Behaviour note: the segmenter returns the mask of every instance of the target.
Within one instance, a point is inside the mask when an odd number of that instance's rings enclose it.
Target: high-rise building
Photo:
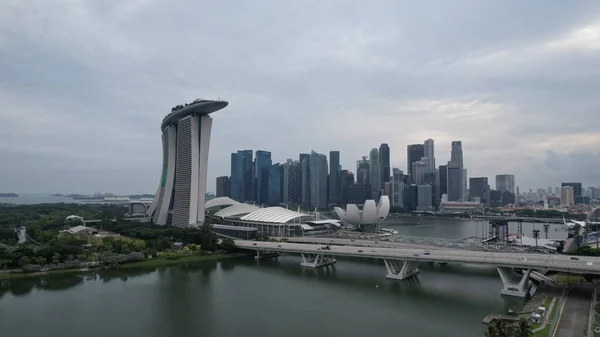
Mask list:
[[[340,151],[330,151],[330,158],[329,166],[330,164],[329,173],[329,203],[332,204],[339,205],[340,190],[339,186],[340,178]]]
[[[459,176],[460,188],[459,193],[460,195],[458,200],[461,200],[465,197],[464,192],[464,187],[466,180],[464,176],[464,169],[463,156],[462,141],[452,141],[451,146],[451,159],[450,161],[455,163],[459,168]],[[450,201],[456,201],[454,200],[449,200]]]
[[[366,156],[362,158],[362,159],[357,161],[357,165],[356,184],[359,185],[370,185],[370,171],[371,171],[370,167],[370,163]]]
[[[301,203],[306,206],[311,206],[311,177],[310,173],[311,163],[310,164],[311,159],[310,156],[301,156],[302,159],[301,164],[301,172],[302,178],[301,176],[302,187],[301,189],[302,201]]]
[[[391,205],[394,207],[403,207],[404,180],[404,175],[401,170],[397,168],[392,168],[392,182]]]
[[[487,177],[474,177],[469,179],[469,192],[470,200],[473,201],[479,200],[479,202],[484,204],[487,206],[491,205],[490,188]]]
[[[463,169],[462,172],[462,190],[461,197],[463,201],[464,201],[468,200],[469,196],[468,177],[467,173],[467,169]]]
[[[310,158],[310,203],[311,207],[323,208],[327,208],[327,179],[328,175],[327,158],[324,154],[320,154],[312,150]]]
[[[461,200],[462,190],[462,170],[459,164],[455,162],[451,161],[447,163],[447,201],[457,201]]]
[[[418,189],[417,185],[412,184],[410,185],[405,185],[404,188],[404,194],[403,198],[404,204],[404,208],[406,208],[412,210],[416,210],[418,206]]]
[[[233,199],[240,202],[254,201],[254,187],[253,150],[241,150],[236,153],[231,155],[233,161],[235,159],[236,163],[231,165],[235,167],[235,173],[236,179],[232,179],[232,190],[235,190],[235,196],[239,199]],[[234,171],[232,171],[232,176],[233,178]]]
[[[424,155],[423,159],[426,163],[426,172],[429,173],[434,173],[436,168],[435,164],[434,145],[434,140],[432,139],[427,139],[424,143]]]
[[[242,174],[238,168],[238,153],[231,153],[230,184],[230,190],[229,197],[236,201],[240,201],[241,199]]]
[[[270,166],[267,171],[268,171],[267,178],[268,178],[267,189],[267,197],[265,203],[272,205],[279,205],[281,197],[280,191],[281,179],[281,173],[282,169],[280,163],[275,163]]]
[[[353,204],[360,205],[364,204],[365,200],[371,199],[372,193],[370,185],[356,184],[348,187],[348,202]]]
[[[407,146],[407,174],[412,174],[412,164],[417,161],[420,161],[425,155],[425,153],[424,144],[411,144]],[[415,182],[414,181],[411,176],[411,181]]]
[[[439,177],[437,186],[439,187],[439,193],[437,193],[438,197],[438,202],[441,201],[441,198],[443,195],[448,193],[448,176],[447,165],[440,165],[437,173],[438,177]]]
[[[300,153],[299,155],[298,166],[296,182],[297,185],[296,190],[296,203],[300,204],[304,204],[303,199],[303,168],[302,163],[305,158],[309,158],[310,155],[305,153]]]
[[[417,185],[421,185],[425,184],[425,174],[427,170],[427,163],[424,161],[417,161],[412,163],[411,175],[411,179],[413,183]]]
[[[340,205],[347,205],[349,202],[349,188],[353,186],[354,186],[354,176],[351,171],[346,170],[342,170],[340,174],[341,176],[340,182],[341,188],[340,186],[341,191],[340,196]]]
[[[287,204],[291,204],[298,203],[298,183],[297,185],[298,172],[300,171],[299,162],[289,159],[283,165],[283,193],[282,197],[283,203]]]
[[[571,186],[567,185],[561,187],[561,204],[564,205],[573,205],[574,203],[574,188]]]
[[[229,197],[231,185],[230,182],[231,181],[229,176],[222,176],[216,178],[216,197]]]
[[[258,150],[255,153],[254,183],[255,195],[255,200],[258,204],[267,203],[268,195],[268,191],[269,171],[272,164],[271,154],[272,153],[268,151]]]
[[[147,212],[154,223],[160,225],[188,226],[204,221],[205,213],[206,181],[207,167],[212,120],[209,114],[224,108],[229,104],[224,101],[195,100],[192,104],[174,107],[161,123],[163,154],[162,172],[158,188],[153,201]]]
[[[370,162],[369,160],[370,168],[370,182],[372,195],[372,199],[377,202],[381,193],[382,188],[381,183],[381,178],[379,152],[378,148],[373,148],[370,152]]]
[[[496,175],[496,187],[495,189],[502,192],[507,191],[511,193],[515,194],[515,176],[511,174],[499,174],[501,175]]]
[[[417,210],[424,211],[433,209],[432,201],[433,199],[432,190],[432,186],[430,185],[418,185],[417,188],[417,196],[418,200],[417,205]]]
[[[564,182],[566,183],[561,183],[561,187],[569,186],[573,187],[574,198],[575,197],[584,195],[582,193],[583,189],[582,188],[582,184],[579,182]]]
[[[390,164],[390,149],[388,143],[382,143],[379,148],[380,173],[380,178],[381,182],[380,185],[382,188],[385,187],[385,183],[390,182],[391,167]]]

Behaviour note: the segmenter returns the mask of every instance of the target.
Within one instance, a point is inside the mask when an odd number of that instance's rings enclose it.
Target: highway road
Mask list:
[[[288,242],[315,244],[325,244],[349,246],[374,247],[383,247],[403,249],[420,249],[437,250],[444,249],[444,247],[438,246],[414,244],[389,241],[358,240],[334,238],[310,237],[287,237]],[[452,250],[462,250],[457,248],[452,248]]]
[[[321,254],[331,256],[344,256],[383,259],[389,259],[424,262],[439,262],[492,265],[501,267],[543,269],[571,273],[600,274],[600,257],[576,257],[579,260],[571,260],[575,257],[564,255],[534,254],[499,253],[472,251],[448,250],[441,249],[431,250],[427,256],[424,248],[403,248],[348,246],[341,246],[331,245],[329,250],[321,250],[321,245],[283,242],[271,242],[236,240],[236,246],[243,249],[247,249],[286,253]]]

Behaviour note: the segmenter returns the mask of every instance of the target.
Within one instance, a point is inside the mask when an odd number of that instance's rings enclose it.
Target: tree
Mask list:
[[[232,252],[236,250],[236,246],[234,240],[230,238],[223,238],[221,242],[221,249],[222,249],[227,252]]]
[[[31,264],[30,259],[30,258],[26,256],[22,256],[19,260],[19,262],[18,262],[21,267],[23,267],[27,265]]]
[[[517,324],[507,324],[507,322],[502,320],[495,321],[489,325],[487,330],[484,335],[487,337],[533,337],[533,333],[531,329],[531,326],[527,318],[521,318]]]
[[[514,327],[514,330],[513,335],[516,337],[533,337],[534,334],[533,334],[529,320],[526,318],[522,317]]]

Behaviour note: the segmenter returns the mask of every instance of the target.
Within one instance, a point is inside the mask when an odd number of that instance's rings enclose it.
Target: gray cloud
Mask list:
[[[355,160],[383,142],[390,143],[393,165],[406,168],[406,145],[434,137],[438,164],[448,160],[451,140],[463,140],[466,166],[470,176],[490,176],[501,173],[515,173],[521,188],[555,186],[566,180],[598,185],[600,98],[597,92],[600,68],[600,2],[516,1],[483,2],[474,0],[420,3],[383,0],[368,4],[344,1],[180,1],[175,4],[163,0],[107,1],[59,0],[42,2],[7,1],[0,3],[0,152],[0,190],[55,192],[149,192],[154,191],[160,166],[160,121],[173,105],[199,97],[228,99],[231,106],[214,115],[208,186],[213,191],[215,176],[229,174],[229,153],[241,148],[272,150],[275,162],[297,157],[299,152],[341,150],[343,166],[355,171]]]

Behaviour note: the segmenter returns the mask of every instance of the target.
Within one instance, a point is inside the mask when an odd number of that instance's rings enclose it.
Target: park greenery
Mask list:
[[[530,337],[534,336],[531,326],[530,322],[525,318],[521,318],[518,322],[514,323],[508,323],[502,320],[492,322],[488,327],[485,333],[485,337]]]
[[[158,226],[150,224],[123,220],[125,209],[117,206],[78,204],[46,204],[38,205],[0,206],[0,270],[13,269],[28,272],[75,268],[110,268],[125,263],[155,259],[166,259],[173,260],[183,257],[207,255],[219,252],[234,252],[236,248],[232,239],[223,239],[219,245],[209,220],[199,229]],[[97,230],[112,233],[112,235],[103,237],[68,234],[60,231],[79,224],[65,220],[68,215],[77,215],[87,219],[102,219],[93,225]],[[14,229],[26,225],[28,236],[38,244],[26,243],[17,245],[18,235]]]

